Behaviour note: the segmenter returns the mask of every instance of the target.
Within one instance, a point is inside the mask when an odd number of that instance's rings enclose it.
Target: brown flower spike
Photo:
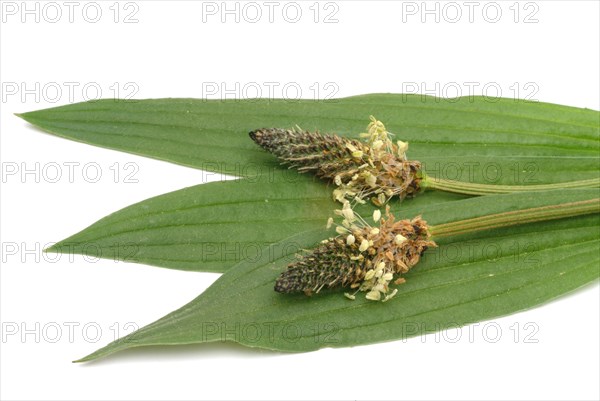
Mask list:
[[[368,127],[368,132],[360,135],[369,139],[366,143],[341,137],[333,134],[324,134],[296,129],[268,128],[259,129],[249,133],[250,137],[259,145],[276,156],[291,168],[295,168],[300,172],[312,172],[320,178],[333,182],[338,187],[334,192],[334,197],[340,201],[349,198],[364,203],[363,199],[371,197],[374,203],[380,206],[393,196],[397,196],[403,199],[408,196],[413,196],[420,191],[420,179],[421,163],[417,161],[407,161],[405,153],[409,144],[399,141],[395,144],[390,140],[383,124],[371,116],[371,122]]]
[[[395,274],[405,273],[419,262],[421,256],[428,247],[435,247],[436,243],[431,240],[426,222],[419,217],[409,220],[396,220],[386,207],[386,217],[380,220],[381,214],[378,209],[374,212],[373,219],[380,222],[379,227],[371,227],[361,217],[354,214],[347,201],[342,209],[335,212],[345,217],[342,225],[337,227],[338,236],[324,241],[308,255],[300,256],[298,260],[290,264],[277,280],[275,286],[275,291],[282,293],[290,293],[303,292],[307,295],[320,292],[323,288],[330,289],[340,287],[347,287],[368,292],[365,298],[377,301],[382,299],[386,301],[397,293],[396,289],[389,294],[389,283]],[[354,294],[346,293],[347,297],[354,299]],[[404,279],[397,279],[398,284]]]

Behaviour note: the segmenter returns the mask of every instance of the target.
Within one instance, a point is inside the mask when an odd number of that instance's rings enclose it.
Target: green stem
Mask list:
[[[596,188],[600,187],[600,177],[591,179],[550,184],[530,185],[500,185],[473,183],[442,179],[428,176],[424,174],[420,185],[424,188],[429,188],[449,192],[471,195],[479,195],[498,194],[518,192],[540,191],[557,189],[580,188]]]
[[[482,230],[486,230],[528,223],[595,213],[600,213],[600,198],[588,200],[572,202],[526,209],[507,212],[489,215],[432,226],[430,227],[430,231],[433,237],[437,238],[473,232]]]

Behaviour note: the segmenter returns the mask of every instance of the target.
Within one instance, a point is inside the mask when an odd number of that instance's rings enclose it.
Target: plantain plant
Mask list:
[[[288,351],[306,351],[328,346],[338,347],[396,339],[458,326],[530,308],[597,280],[599,256],[598,218],[599,132],[597,111],[508,99],[491,103],[482,98],[462,98],[450,104],[431,97],[379,94],[324,101],[249,100],[215,101],[176,99],[89,102],[20,114],[23,119],[51,134],[103,147],[112,148],[193,167],[240,176],[239,180],[203,184],[152,198],[113,213],[45,251],[81,253],[169,268],[224,273],[210,288],[186,306],[81,360],[93,360],[120,350],[137,346],[220,341],[233,341],[247,346]],[[278,278],[301,250],[318,248],[320,242],[337,234],[324,223],[338,204],[331,197],[333,186],[281,166],[280,161],[248,139],[248,132],[264,127],[299,127],[311,131],[333,132],[353,140],[364,128],[365,116],[374,115],[382,119],[393,134],[410,144],[412,157],[421,164],[420,168],[437,189],[460,182],[470,188],[520,188],[517,192],[474,197],[467,191],[437,191],[402,201],[385,199],[397,220],[423,216],[437,245],[424,252],[417,266],[401,273],[405,281],[384,304],[362,297],[349,301],[333,288],[311,297],[273,291]],[[371,216],[375,206],[370,202],[356,205],[356,214]],[[360,248],[363,243],[351,242],[350,232],[341,234],[346,245]],[[237,251],[223,255],[218,249],[220,243]],[[459,250],[458,256],[444,252],[450,247]],[[381,300],[392,294],[384,291]]]

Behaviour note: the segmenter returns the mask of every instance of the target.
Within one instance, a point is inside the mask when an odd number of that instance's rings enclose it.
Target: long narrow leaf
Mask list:
[[[297,125],[304,129],[327,131],[353,137],[363,131],[371,114],[385,122],[389,130],[410,144],[410,157],[422,161],[428,174],[448,179],[498,184],[537,184],[597,178],[600,114],[596,111],[542,103],[500,99],[493,101],[484,97],[464,97],[450,101],[428,96],[395,94],[372,94],[325,101],[303,100],[229,100],[225,101],[192,99],[106,100],[81,103],[20,114],[22,118],[48,132],[65,138],[212,171],[222,172],[238,176],[252,176],[261,166],[277,164],[275,159],[248,140],[248,131],[264,127],[293,127]]]
[[[200,296],[180,309],[82,359],[87,362],[131,347],[229,341],[252,347],[295,352],[315,350],[324,347],[341,347],[403,338],[466,324],[526,309],[571,291],[598,278],[600,257],[599,214],[549,221],[446,238],[439,242],[440,248],[426,252],[421,263],[406,275],[407,283],[400,286],[397,296],[385,304],[367,301],[361,297],[351,302],[336,291],[311,297],[283,295],[273,292],[273,283],[297,249],[311,246],[324,237],[321,230],[298,234],[264,249],[257,261],[244,261],[228,271]],[[491,196],[441,204],[424,212],[423,217],[433,224],[447,222],[450,214],[465,218],[570,201],[597,198],[597,190],[572,190]],[[402,210],[413,215],[417,210]]]
[[[185,270],[224,272],[241,260],[256,258],[261,248],[299,232],[317,229],[325,230],[326,220],[339,205],[332,200],[330,188],[310,177],[277,169],[258,177],[199,185],[155,197],[127,207],[100,220],[91,226],[49,248],[47,252],[73,253]],[[427,204],[435,204],[463,197],[442,193],[433,193],[410,202],[404,202],[403,207],[413,206],[408,210],[423,210]],[[360,208],[367,213],[371,206]],[[394,209],[399,208],[400,204],[394,204]]]

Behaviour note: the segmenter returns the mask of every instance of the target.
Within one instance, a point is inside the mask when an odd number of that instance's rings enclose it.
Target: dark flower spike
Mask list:
[[[303,292],[307,295],[318,293],[322,290],[343,287],[357,290],[352,294],[346,292],[345,296],[353,300],[357,291],[365,291],[367,299],[377,301],[381,300],[385,302],[396,294],[397,288],[390,292],[389,284],[396,275],[406,273],[419,262],[421,256],[428,248],[437,246],[431,239],[427,224],[418,216],[411,220],[396,221],[386,206],[386,215],[383,219],[379,210],[375,211],[373,217],[377,227],[372,227],[363,219],[354,213],[346,200],[342,209],[335,212],[344,217],[343,224],[335,228],[339,236],[322,241],[309,255],[298,256],[298,260],[290,264],[277,280],[275,286],[275,291],[282,293],[292,293]],[[397,278],[396,284],[404,282],[404,278]]]
[[[381,207],[392,195],[403,199],[408,196],[413,196],[420,191],[420,179],[421,163],[417,161],[407,161],[405,153],[409,144],[400,141],[393,143],[389,138],[389,134],[382,123],[371,116],[371,122],[368,127],[368,132],[360,135],[368,139],[366,143],[341,137],[336,135],[304,131],[297,129],[265,128],[250,132],[250,137],[259,145],[279,158],[285,164],[302,172],[312,172],[320,178],[333,182],[337,187],[332,195],[339,201],[349,198],[364,204],[364,199],[372,198],[373,202]]]

